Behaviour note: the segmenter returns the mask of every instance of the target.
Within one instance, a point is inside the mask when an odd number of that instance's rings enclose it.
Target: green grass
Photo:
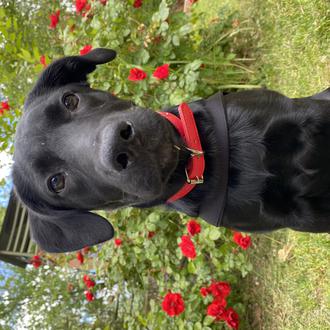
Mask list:
[[[292,0],[288,1],[278,0],[269,0],[265,1],[255,0],[243,0],[243,12],[248,14],[248,24],[253,28],[253,32],[247,37],[252,44],[257,59],[256,65],[264,85],[281,92],[291,97],[307,96],[320,91],[330,86],[330,45],[329,41],[330,25],[330,4],[328,0]]]
[[[199,0],[200,9],[208,12],[212,18],[224,5],[238,11],[241,33],[233,39],[233,48],[240,53],[240,57],[251,59],[250,69],[255,73],[251,75],[251,83],[256,83],[278,91],[290,97],[308,96],[321,91],[330,86],[330,4],[328,0],[243,0],[221,1]],[[254,267],[253,273],[243,282],[241,291],[245,298],[247,309],[246,315],[242,315],[242,329],[288,330],[320,330],[330,329],[330,239],[328,234],[307,234],[285,230],[271,234],[253,235],[254,246],[249,253]]]
[[[256,239],[255,247],[251,255],[255,271],[245,283],[248,308],[246,329],[283,329],[287,330],[310,329],[330,329],[330,274],[329,270],[330,252],[330,240],[327,234],[320,235],[299,233],[287,230],[267,235],[260,235]],[[291,1],[269,0],[265,1],[253,0],[243,0],[241,10],[242,14],[246,14],[246,24],[252,28],[245,36],[250,56],[256,58],[254,65],[257,80],[267,87],[281,92],[291,97],[307,96],[321,91],[330,86],[330,3],[326,1],[295,0]]]
[[[243,329],[280,329],[291,330],[306,329],[310,330],[323,329],[330,329],[330,307],[329,303],[330,293],[329,281],[330,277],[329,265],[330,255],[330,246],[329,237],[325,234],[307,234],[290,231],[282,231],[272,234],[254,236],[255,244],[250,256],[254,266],[253,272],[244,283],[245,295],[248,308],[245,318],[246,325]]]

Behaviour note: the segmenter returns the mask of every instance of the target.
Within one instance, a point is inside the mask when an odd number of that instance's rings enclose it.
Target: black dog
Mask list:
[[[116,55],[114,51],[105,49],[96,49],[86,55],[67,57],[56,61],[46,68],[25,103],[25,110],[17,129],[15,147],[13,175],[16,192],[28,209],[32,235],[42,248],[51,252],[72,251],[113,238],[113,228],[108,221],[88,210],[113,209],[125,206],[145,207],[163,204],[180,189],[186,179],[185,168],[190,156],[185,149],[181,137],[169,121],[155,112],[139,108],[108,93],[90,88],[87,83],[87,74],[93,71],[97,65],[111,61]],[[330,232],[330,88],[322,93],[311,97],[296,99],[290,99],[278,93],[266,90],[255,90],[216,96],[189,104],[193,111],[205,157],[204,183],[196,186],[189,194],[175,202],[166,204],[191,216],[200,216],[214,224],[244,231],[265,231],[288,227],[299,231],[318,232]],[[213,114],[223,110],[222,122]],[[177,106],[165,110],[177,114]]]

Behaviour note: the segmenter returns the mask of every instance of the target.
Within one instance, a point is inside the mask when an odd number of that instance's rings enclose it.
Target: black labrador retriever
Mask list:
[[[300,231],[315,232],[330,232],[330,89],[311,97],[291,99],[272,91],[262,89],[221,95],[217,94],[209,99],[196,101],[189,104],[193,112],[204,154],[205,166],[202,184],[198,184],[185,196],[172,203],[167,200],[186,183],[186,166],[192,157],[175,127],[164,117],[153,111],[143,109],[103,91],[91,89],[87,82],[87,74],[95,70],[96,66],[113,60],[116,54],[112,49],[95,49],[86,55],[66,57],[54,62],[45,69],[25,102],[25,109],[16,132],[13,177],[16,193],[28,209],[32,236],[43,249],[50,252],[72,251],[111,239],[114,233],[111,223],[89,210],[112,209],[127,206],[146,207],[164,204],[193,216],[200,216],[210,223],[243,231],[267,231],[287,227]],[[178,107],[173,107],[165,111],[178,115]]]

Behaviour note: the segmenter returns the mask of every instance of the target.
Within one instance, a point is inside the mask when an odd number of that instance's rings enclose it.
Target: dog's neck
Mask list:
[[[204,183],[195,186],[194,189],[181,199],[171,203],[166,203],[167,206],[183,212],[191,216],[199,216],[213,225],[220,226],[226,202],[228,178],[228,171],[229,153],[227,125],[226,116],[223,104],[222,95],[218,93],[205,100],[201,100],[188,104],[193,112],[205,157],[205,162]],[[179,189],[184,183],[186,178],[185,169],[188,155],[181,154],[179,164],[175,172],[172,176],[170,182],[172,190]],[[165,110],[178,116],[178,107],[173,107]]]

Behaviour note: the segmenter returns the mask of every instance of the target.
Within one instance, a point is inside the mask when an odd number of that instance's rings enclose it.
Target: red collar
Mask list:
[[[187,103],[182,103],[178,108],[180,118],[171,113],[165,112],[157,112],[172,123],[175,127],[184,141],[186,150],[190,151],[191,155],[185,170],[186,174],[186,181],[180,190],[168,199],[167,202],[173,202],[182,198],[190,192],[197,184],[201,184],[204,180],[203,175],[205,167],[205,163],[204,156],[192,110],[190,108]],[[176,146],[174,147],[178,148],[180,147]]]

